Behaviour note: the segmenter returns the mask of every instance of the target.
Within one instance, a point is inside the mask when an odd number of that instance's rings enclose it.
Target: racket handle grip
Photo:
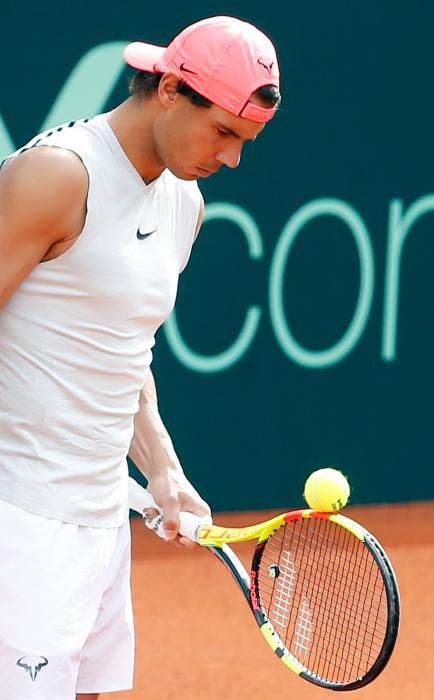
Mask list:
[[[155,509],[161,516],[162,512],[149,491],[144,488],[129,476],[129,507],[140,514],[143,517],[145,509]],[[211,517],[207,516],[200,517],[192,513],[186,512],[180,512],[180,524],[179,533],[184,536],[194,541],[199,542],[198,534],[201,527],[212,523]],[[158,535],[164,538],[164,531],[160,526],[162,523],[161,517],[158,522],[150,526]]]

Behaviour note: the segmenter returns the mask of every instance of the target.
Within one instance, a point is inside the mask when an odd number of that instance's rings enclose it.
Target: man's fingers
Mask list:
[[[163,516],[160,511],[153,508],[148,508],[143,510],[143,519],[146,526],[148,528],[155,532],[159,537],[164,537],[163,524]]]
[[[195,539],[195,535],[190,533],[196,532],[198,521],[207,524],[212,523],[209,506],[198,495],[195,500],[190,494],[174,492],[159,498],[158,493],[153,494],[159,510],[150,506],[142,511],[146,526],[164,539],[173,542],[177,542],[184,546],[190,546],[191,542]],[[188,533],[188,537],[182,537],[179,532],[180,524],[180,514],[183,510],[183,531]]]
[[[198,547],[199,545],[188,538],[183,536],[179,536],[178,541],[179,541],[179,545],[185,548],[189,549],[193,549]]]
[[[179,521],[180,505],[177,499],[173,498],[169,498],[162,504],[163,512],[163,525],[166,538],[170,540],[174,539],[178,533],[179,525]]]

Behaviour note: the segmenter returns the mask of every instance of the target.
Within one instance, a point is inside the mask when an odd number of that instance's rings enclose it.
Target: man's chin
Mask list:
[[[198,173],[188,172],[184,170],[182,171],[176,171],[172,168],[168,168],[171,173],[176,177],[179,179],[189,181],[198,180],[200,176]]]

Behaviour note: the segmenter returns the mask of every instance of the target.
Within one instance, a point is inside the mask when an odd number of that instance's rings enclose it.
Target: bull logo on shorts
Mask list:
[[[48,664],[48,660],[44,657],[40,656],[27,655],[22,657],[16,662],[18,666],[24,669],[30,676],[33,682],[35,681],[38,674],[42,668]]]

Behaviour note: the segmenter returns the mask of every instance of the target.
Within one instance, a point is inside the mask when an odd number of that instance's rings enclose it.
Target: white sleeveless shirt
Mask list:
[[[63,147],[78,154],[89,175],[87,215],[82,233],[70,249],[56,259],[38,264],[0,311],[0,498],[35,514],[82,525],[107,527],[118,526],[128,519],[126,459],[133,433],[133,420],[138,408],[138,399],[150,365],[155,333],[174,307],[179,273],[188,261],[200,210],[200,194],[196,182],[181,181],[168,171],[147,186],[128,159],[103,115],[63,126],[34,138],[25,148],[42,145]]]

